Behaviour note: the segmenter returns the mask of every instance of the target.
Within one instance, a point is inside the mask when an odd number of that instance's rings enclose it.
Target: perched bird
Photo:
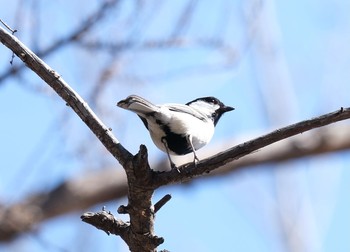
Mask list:
[[[172,161],[170,155],[183,155],[194,152],[194,162],[199,161],[196,151],[208,143],[211,139],[213,135],[215,126],[223,114],[234,109],[233,107],[226,106],[215,97],[207,97],[199,98],[185,104],[171,104],[155,105],[141,97],[136,95],[130,95],[125,99],[118,102],[117,106],[135,113],[139,116],[148,130],[155,145],[161,150],[167,153],[171,167],[176,168],[175,164]]]

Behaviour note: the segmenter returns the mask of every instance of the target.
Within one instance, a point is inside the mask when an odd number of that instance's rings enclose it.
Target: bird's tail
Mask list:
[[[117,103],[117,106],[121,107],[121,108],[129,110],[141,115],[152,113],[159,111],[159,107],[155,105],[141,97],[136,95],[131,95],[126,98],[127,99],[122,100]]]

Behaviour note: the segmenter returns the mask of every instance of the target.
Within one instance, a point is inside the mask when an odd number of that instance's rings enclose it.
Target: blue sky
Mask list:
[[[136,153],[141,142],[148,146],[151,164],[165,157],[152,143],[140,120],[133,114],[115,107],[116,102],[133,93],[141,95],[156,103],[175,102],[184,103],[201,96],[213,95],[237,110],[225,115],[218,125],[213,139],[207,149],[230,140],[232,144],[249,139],[282,126],[349,106],[350,52],[350,2],[343,0],[330,2],[309,0],[300,1],[221,1],[215,4],[211,1],[199,1],[191,22],[180,35],[188,41],[220,37],[229,47],[221,51],[191,44],[179,48],[142,50],[137,47],[122,54],[87,52],[77,45],[67,47],[45,59],[85,99],[89,99],[94,86],[98,82],[101,69],[113,62],[117,73],[99,95],[93,106],[97,114],[113,131],[116,136],[131,152]],[[349,167],[349,150],[313,158],[306,158],[274,165],[259,166],[219,178],[208,180],[196,179],[193,183],[160,188],[155,195],[155,201],[167,193],[172,194],[172,200],[156,215],[156,234],[165,238],[165,243],[159,248],[174,251],[270,251],[310,251],[321,252],[350,250],[350,243],[347,236],[350,232]],[[115,165],[113,160],[79,119],[53,91],[29,70],[18,78],[10,78],[0,84],[1,143],[0,203],[11,204],[35,192],[52,188],[63,180],[76,177],[83,173]],[[35,233],[23,235],[12,243],[0,245],[0,251],[128,251],[120,238],[110,236],[81,222],[79,212],[51,220],[39,226]],[[40,4],[41,14],[38,19],[31,16],[30,5],[20,1],[0,2],[0,18],[20,31],[16,35],[31,47],[36,45],[30,33],[37,32],[40,46],[44,47],[63,34],[67,34],[98,5],[98,0],[84,5],[62,1],[52,4]],[[167,38],[172,32],[173,20],[177,18],[187,1],[157,3],[151,0],[134,16],[129,14],[135,9],[131,2],[124,1],[118,10],[120,14],[107,16],[103,24],[87,37],[89,41],[100,39],[112,42],[130,38],[140,44],[145,41]],[[0,46],[0,75],[8,68],[11,54],[4,46]],[[121,204],[126,204],[126,198],[114,202],[106,202],[107,209],[114,211]],[[88,210],[99,210],[103,205],[98,205]],[[35,26],[35,22],[42,22],[42,26]],[[24,4],[19,13],[18,5]]]

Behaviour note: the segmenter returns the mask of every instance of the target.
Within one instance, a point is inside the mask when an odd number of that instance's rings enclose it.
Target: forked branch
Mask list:
[[[238,159],[275,142],[306,131],[350,118],[350,108],[342,108],[337,111],[318,117],[288,126],[234,147],[216,155],[201,161],[195,165],[190,163],[169,172],[159,173],[153,172],[149,167],[146,148],[142,145],[138,154],[134,156],[122,146],[109,129],[103,124],[86,103],[61,77],[58,73],[51,68],[14,36],[0,26],[0,41],[12,51],[34,72],[56,91],[56,92],[65,102],[84,122],[98,138],[106,148],[121,164],[126,171],[128,182],[128,196],[129,204],[123,208],[122,212],[130,215],[130,224],[117,221],[111,213],[104,211],[95,214],[87,213],[82,216],[83,220],[108,233],[120,235],[127,243],[131,251],[156,251],[156,247],[163,242],[163,239],[154,235],[153,225],[155,212],[168,200],[169,195],[154,206],[151,202],[154,190],[161,186],[186,180],[212,171],[231,161]]]

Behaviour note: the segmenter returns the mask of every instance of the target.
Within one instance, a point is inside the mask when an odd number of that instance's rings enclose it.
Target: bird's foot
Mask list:
[[[180,171],[178,167],[171,161],[170,163],[171,167],[172,170],[176,169],[179,174],[180,172]]]
[[[194,158],[193,163],[196,168],[198,162],[200,161],[195,152],[194,153]]]

